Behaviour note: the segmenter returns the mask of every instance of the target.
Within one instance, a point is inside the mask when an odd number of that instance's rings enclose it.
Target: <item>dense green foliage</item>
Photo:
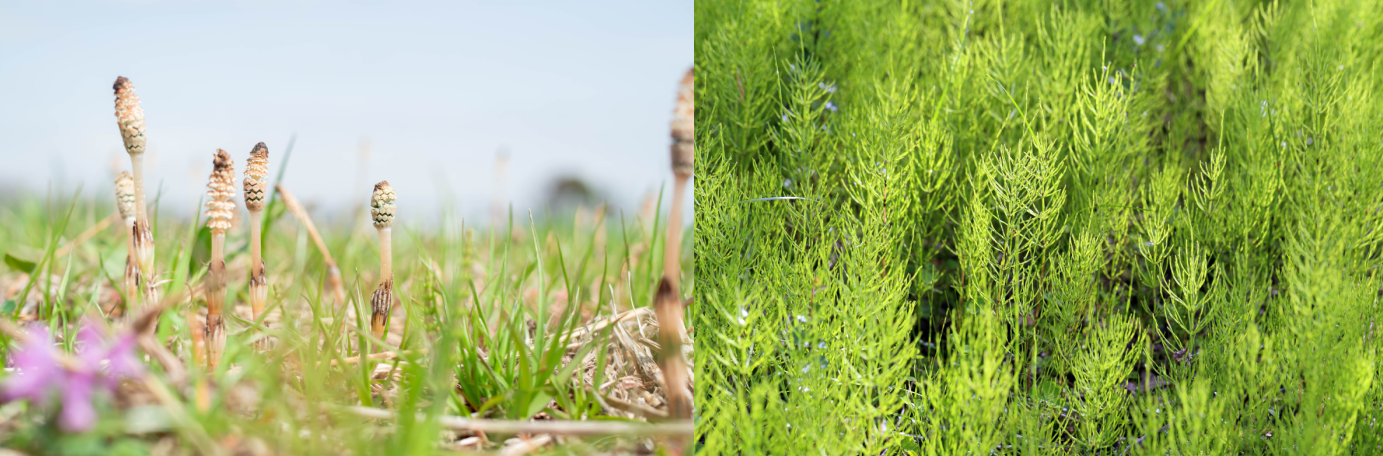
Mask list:
[[[1374,454],[1383,453],[1383,368],[1377,337],[1383,240],[1383,129],[1383,6],[1371,1],[1256,2],[1252,1],[1014,2],[708,1],[696,2],[698,180],[695,231],[698,446],[709,454]]]

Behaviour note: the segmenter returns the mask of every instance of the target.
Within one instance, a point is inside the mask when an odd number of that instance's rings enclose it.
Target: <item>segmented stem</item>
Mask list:
[[[387,331],[389,317],[393,301],[393,284],[391,244],[391,228],[395,215],[396,193],[387,181],[382,181],[375,185],[371,200],[371,212],[373,224],[378,230],[380,239],[381,271],[381,284],[371,298],[372,310],[372,333],[377,337],[383,339]]]
[[[268,290],[265,264],[261,255],[262,236],[262,214],[267,193],[268,159],[268,149],[264,142],[254,145],[246,165],[243,189],[245,205],[250,214],[250,227],[251,237],[250,244],[251,258],[250,273],[248,289],[253,318],[259,321],[267,305]],[[268,348],[262,339],[257,345],[261,348]]]
[[[219,365],[225,345],[224,321],[222,317],[226,293],[225,288],[225,269],[224,254],[225,230],[212,230],[212,246],[211,259],[206,287],[207,314],[205,324],[205,342],[207,346],[207,365],[209,369],[214,369]]]
[[[380,241],[381,283],[371,298],[372,312],[371,326],[373,334],[377,337],[383,339],[387,332],[388,322],[393,302],[393,282],[391,244],[391,227],[378,228]]]
[[[225,294],[226,274],[224,256],[225,233],[231,226],[231,220],[235,207],[232,200],[235,188],[233,184],[234,175],[233,160],[224,150],[217,150],[213,159],[213,169],[207,185],[209,200],[206,204],[207,225],[212,232],[212,249],[206,285],[207,314],[206,318],[205,339],[208,348],[207,367],[212,370],[219,365],[225,345],[225,335],[223,313]]]
[[[251,238],[250,242],[251,264],[251,271],[249,281],[249,297],[251,305],[253,318],[258,320],[267,306],[267,294],[268,290],[265,266],[261,254],[261,229],[262,211],[251,211],[250,216],[250,224]]]

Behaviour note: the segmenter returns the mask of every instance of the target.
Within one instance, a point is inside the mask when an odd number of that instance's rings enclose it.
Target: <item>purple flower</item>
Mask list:
[[[143,374],[143,366],[134,352],[136,333],[130,332],[112,338],[102,334],[90,323],[84,321],[75,338],[79,345],[76,363],[64,364],[61,353],[54,346],[52,338],[45,328],[37,326],[30,331],[30,337],[12,353],[11,359],[20,374],[9,377],[0,387],[0,401],[8,402],[25,398],[43,407],[55,391],[62,399],[62,408],[57,421],[60,428],[69,432],[80,432],[90,429],[95,423],[97,416],[92,400],[98,387],[112,393],[122,379],[138,377]],[[104,373],[101,368],[103,362],[107,365]]]
[[[46,404],[48,397],[48,387],[62,383],[65,374],[57,361],[58,352],[53,345],[52,337],[43,326],[35,326],[30,332],[29,340],[18,349],[11,352],[10,357],[12,364],[19,369],[19,373],[11,376],[0,386],[0,402],[10,402],[26,398],[39,405]]]

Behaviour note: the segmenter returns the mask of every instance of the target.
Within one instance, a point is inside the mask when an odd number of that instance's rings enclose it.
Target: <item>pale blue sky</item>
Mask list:
[[[496,151],[504,145],[511,156],[506,189],[518,213],[540,205],[541,185],[557,174],[576,173],[609,192],[612,202],[632,210],[642,195],[668,183],[668,128],[677,81],[693,60],[693,0],[609,2],[256,2],[150,1],[96,2],[5,2],[0,5],[0,138],[0,186],[43,190],[51,181],[84,182],[88,195],[110,191],[113,165],[128,168],[113,114],[112,84],[117,76],[130,77],[143,101],[149,136],[150,193],[162,179],[167,210],[188,211],[203,191],[213,152],[220,147],[231,153],[240,169],[256,141],[269,144],[273,174],[291,134],[299,136],[284,182],[302,198],[329,208],[366,203],[372,182],[387,178],[400,194],[400,216],[435,211],[447,186],[469,216],[483,215],[496,183],[492,173]],[[359,146],[366,137],[371,144],[364,188],[357,188]]]

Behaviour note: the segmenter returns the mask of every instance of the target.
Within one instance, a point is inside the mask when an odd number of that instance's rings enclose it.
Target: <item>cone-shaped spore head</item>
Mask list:
[[[228,153],[218,149],[214,156],[213,163],[214,168],[209,178],[207,186],[208,201],[206,207],[207,226],[214,231],[219,230],[224,231],[231,227],[231,219],[235,208],[233,200],[234,194],[234,178],[233,161]]]
[[[121,217],[127,221],[133,221],[137,216],[136,200],[134,179],[132,173],[125,171],[120,173],[115,182],[116,197],[117,207]]]
[[[243,189],[246,207],[250,211],[259,211],[263,209],[267,193],[268,157],[268,149],[264,143],[260,142],[254,148],[246,165]]]
[[[396,194],[394,190],[387,181],[381,181],[375,185],[371,202],[371,214],[375,228],[387,228],[391,227],[395,214],[395,208]]]
[[[139,98],[135,93],[132,83],[126,78],[122,76],[117,79],[114,85],[116,115],[124,144],[128,154],[133,155],[139,155],[144,153],[146,144],[144,116]]]

